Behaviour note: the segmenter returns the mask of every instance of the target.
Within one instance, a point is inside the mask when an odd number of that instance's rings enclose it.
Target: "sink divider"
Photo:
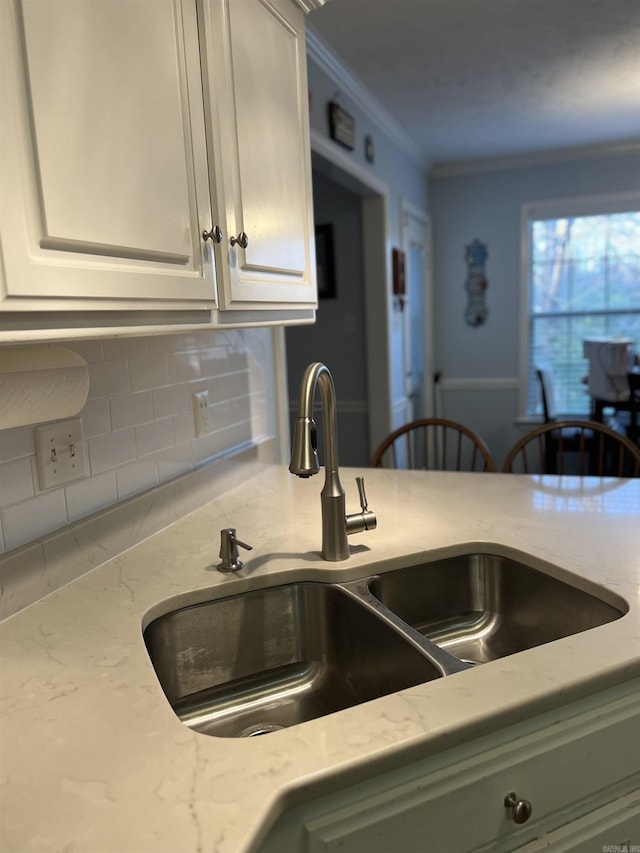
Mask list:
[[[386,607],[370,592],[369,585],[378,576],[370,576],[366,578],[335,585],[371,611],[379,618],[392,628],[428,659],[443,676],[451,675],[472,668],[473,664],[463,661],[441,648],[400,618]]]

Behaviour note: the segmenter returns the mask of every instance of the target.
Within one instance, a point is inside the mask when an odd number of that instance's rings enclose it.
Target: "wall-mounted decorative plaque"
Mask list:
[[[355,146],[355,119],[338,105],[336,102],[328,102],[329,114],[330,136],[333,140],[339,143],[348,149],[353,150]]]

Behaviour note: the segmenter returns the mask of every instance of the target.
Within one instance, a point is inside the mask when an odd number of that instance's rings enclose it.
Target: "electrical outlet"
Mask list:
[[[194,416],[196,436],[199,437],[205,435],[210,432],[208,394],[207,389],[193,394],[192,398],[193,402]]]
[[[45,490],[86,477],[87,473],[86,457],[81,418],[66,420],[35,428],[37,466],[41,490]]]

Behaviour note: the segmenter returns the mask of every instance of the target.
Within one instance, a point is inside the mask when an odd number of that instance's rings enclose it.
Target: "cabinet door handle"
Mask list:
[[[248,245],[249,240],[247,234],[243,231],[241,231],[237,238],[233,236],[230,239],[231,246],[239,245],[241,248],[246,249]]]
[[[209,239],[218,244],[222,241],[223,235],[221,228],[217,224],[211,228],[211,231],[202,230],[202,236],[205,241]]]
[[[511,792],[505,796],[504,805],[512,810],[511,817],[516,824],[523,824],[530,818],[533,810],[531,802],[527,800],[518,799],[515,792]]]

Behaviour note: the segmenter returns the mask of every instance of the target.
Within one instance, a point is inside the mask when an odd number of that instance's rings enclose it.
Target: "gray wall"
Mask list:
[[[520,217],[522,203],[628,191],[640,187],[640,153],[629,153],[608,157],[577,159],[573,161],[436,178],[431,181],[431,208],[434,242],[434,268],[436,369],[442,374],[441,397],[443,414],[461,421],[482,433],[499,465],[521,431],[517,426],[521,271],[520,266]],[[463,318],[466,301],[464,247],[475,238],[488,244],[489,255],[486,267],[488,286],[486,298],[490,313],[486,325],[469,327]]]

